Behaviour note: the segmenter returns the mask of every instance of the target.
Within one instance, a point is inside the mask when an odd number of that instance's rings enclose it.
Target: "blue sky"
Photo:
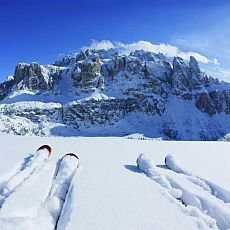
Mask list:
[[[138,0],[68,0],[0,0],[0,81],[3,81],[8,75],[13,74],[15,66],[18,62],[29,62],[36,61],[42,64],[51,63],[58,58],[61,53],[67,54],[76,51],[83,46],[89,46],[94,38],[96,41],[106,40],[120,42],[124,44],[141,44],[137,41],[147,41],[157,45],[161,43],[170,45],[177,48],[181,51],[186,52],[191,51],[196,52],[210,60],[208,63],[201,63],[202,67],[209,73],[230,81],[230,1],[204,0],[185,1],[173,0]],[[213,60],[216,60],[215,65]]]

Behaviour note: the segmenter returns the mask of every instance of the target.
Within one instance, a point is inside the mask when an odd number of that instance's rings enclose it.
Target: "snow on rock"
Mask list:
[[[0,131],[7,133],[12,133],[20,135],[57,135],[66,136],[66,131],[55,126],[65,126],[74,136],[79,132],[83,135],[90,135],[92,128],[97,135],[118,136],[130,135],[134,133],[143,133],[145,137],[164,139],[183,140],[210,140],[227,139],[230,128],[229,83],[223,82],[208,76],[202,72],[195,58],[191,57],[189,62],[177,57],[170,59],[161,54],[137,50],[126,55],[118,50],[100,50],[86,49],[72,55],[67,55],[53,65],[41,65],[37,63],[19,63],[16,67],[14,75],[0,85]],[[45,114],[46,124],[38,130],[37,125],[43,118]],[[28,129],[28,123],[37,128]],[[107,129],[105,133],[100,132],[106,127]],[[35,105],[34,101],[44,103]],[[10,122],[6,124],[6,116]],[[21,129],[17,128],[20,122]]]

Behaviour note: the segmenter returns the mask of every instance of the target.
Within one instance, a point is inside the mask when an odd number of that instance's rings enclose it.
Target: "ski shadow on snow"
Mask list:
[[[20,171],[23,171],[29,164],[34,157],[34,154],[29,154],[28,156],[23,159],[23,161],[20,166]]]
[[[137,173],[142,173],[142,171],[135,165],[124,165],[125,168],[132,172]]]
[[[16,169],[12,171],[8,177],[9,178],[5,178],[1,183],[0,181],[0,194],[1,196],[1,191],[3,187],[4,187],[6,183],[10,181],[13,177],[21,171],[23,171],[30,163],[34,157],[34,154],[28,154],[30,155],[26,156],[20,164],[21,165],[18,165]]]
[[[9,177],[4,179],[0,184],[0,208],[1,210],[2,206],[7,198],[14,192],[16,191],[18,186],[8,193],[7,196],[2,196],[3,192],[4,192],[4,188],[8,182],[14,178],[17,174],[25,169],[31,162],[34,157],[34,154],[30,154],[24,158],[22,162],[18,167],[17,165],[17,169],[13,171]]]

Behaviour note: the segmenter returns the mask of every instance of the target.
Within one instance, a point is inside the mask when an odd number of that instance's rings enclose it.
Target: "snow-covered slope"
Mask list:
[[[195,58],[191,57],[189,63],[178,57],[170,59],[161,54],[157,54],[140,50],[126,54],[114,49],[106,50],[83,50],[76,54],[67,56],[51,65],[45,65],[21,63],[17,65],[13,76],[0,85],[0,131],[8,133],[12,133],[21,135],[32,134],[44,136],[52,135],[71,136],[81,135],[88,136],[121,136],[140,133],[148,137],[181,140],[216,140],[225,137],[230,131],[230,83],[221,82],[208,76],[202,72]]]
[[[228,173],[229,167],[229,143],[219,142],[171,142],[147,140],[133,140],[122,138],[60,138],[25,137],[5,135],[1,134],[0,153],[0,176],[1,186],[19,170],[23,170],[25,164],[38,147],[46,143],[52,146],[53,152],[41,169],[35,172],[7,197],[0,211],[0,230],[55,229],[53,215],[58,210],[57,202],[52,202],[47,206],[47,201],[54,191],[58,191],[53,179],[58,165],[59,159],[69,152],[77,153],[80,158],[80,165],[73,178],[57,225],[57,229],[65,230],[116,229],[150,230],[155,229],[165,230],[176,229],[225,229],[230,228],[228,211],[229,207],[230,177]],[[211,193],[199,184],[199,180],[209,184],[214,191],[225,191],[226,199],[217,198],[218,192]],[[136,159],[141,153],[146,154],[146,158],[139,159],[139,170],[136,164]],[[164,160],[168,153],[172,154],[174,158],[168,158],[167,164],[172,170],[167,169]],[[170,187],[182,191],[175,199],[175,193],[170,192]],[[63,173],[60,181],[64,181],[71,173],[71,169],[68,173]],[[73,160],[65,162],[65,165],[72,164]],[[74,169],[74,164],[67,167]],[[197,205],[199,200],[202,206]],[[227,211],[227,215],[224,219],[224,215]]]

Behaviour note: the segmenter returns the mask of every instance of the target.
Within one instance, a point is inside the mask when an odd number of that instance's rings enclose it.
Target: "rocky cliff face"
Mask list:
[[[20,63],[16,66],[15,71],[13,77],[5,82],[1,83],[0,86],[0,98],[3,99],[8,95],[9,95],[12,90],[12,89],[17,91],[26,89],[26,90],[34,92],[42,92],[46,91],[51,90],[54,84],[58,79],[60,75],[60,70],[62,69],[55,66],[50,65],[44,66],[42,66],[37,63],[33,63],[29,64],[25,63]]]
[[[156,54],[141,50],[125,55],[112,49],[110,50],[83,50],[77,54],[67,56],[51,65],[41,65],[37,63],[17,65],[13,77],[0,84],[0,113],[3,117],[0,129],[5,132],[12,132],[12,121],[16,124],[21,120],[21,134],[32,133],[43,135],[53,134],[58,135],[91,135],[124,135],[139,132],[152,137],[159,137],[171,139],[198,140],[216,140],[227,134],[230,130],[230,84],[213,79],[202,72],[195,58],[191,56],[188,62],[178,57],[170,60],[161,54]],[[28,122],[37,127],[36,132],[25,131],[24,121]],[[15,133],[20,134],[20,129],[18,125]],[[43,132],[38,132],[40,126]]]

